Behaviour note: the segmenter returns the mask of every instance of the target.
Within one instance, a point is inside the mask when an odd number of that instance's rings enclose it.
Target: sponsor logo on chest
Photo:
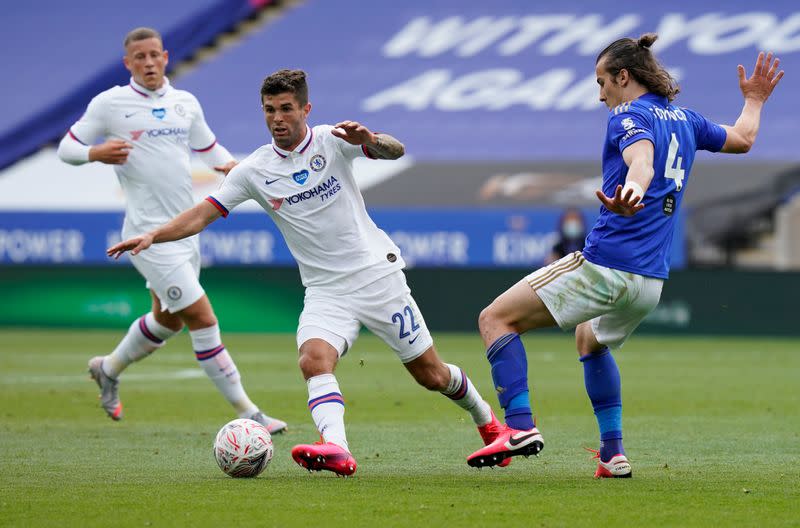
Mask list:
[[[139,141],[145,139],[154,139],[163,138],[175,141],[188,141],[189,129],[189,124],[186,108],[178,102],[177,104],[169,104],[155,108],[149,108],[132,109],[123,114],[126,127],[137,129],[127,131],[132,141]],[[153,127],[154,122],[160,125]]]
[[[179,127],[166,127],[162,128],[135,130],[129,131],[132,141],[138,141],[143,138],[173,138],[177,140],[187,140],[189,132],[187,128]]]
[[[273,210],[277,211],[283,204],[294,205],[311,200],[316,201],[316,203],[326,202],[335,196],[341,189],[341,184],[335,176],[331,176],[315,186],[287,197],[269,200]],[[304,176],[307,180],[308,175]]]

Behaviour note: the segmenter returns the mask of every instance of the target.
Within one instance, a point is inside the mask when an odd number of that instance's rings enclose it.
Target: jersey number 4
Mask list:
[[[685,170],[681,168],[682,162],[682,157],[677,155],[679,146],[675,133],[672,133],[670,141],[664,174],[666,179],[674,179],[677,191],[681,191],[685,174]]]

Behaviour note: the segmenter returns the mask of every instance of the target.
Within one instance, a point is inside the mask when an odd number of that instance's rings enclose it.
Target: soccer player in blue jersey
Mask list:
[[[613,42],[597,56],[596,69],[601,99],[610,109],[603,155],[603,184],[597,195],[602,204],[599,218],[588,235],[583,252],[575,252],[531,274],[500,295],[480,314],[479,325],[500,403],[505,412],[506,429],[495,441],[468,457],[468,464],[475,467],[498,465],[513,456],[536,454],[543,448],[543,438],[533,422],[529,396],[526,353],[519,335],[529,330],[557,325],[563,329],[575,328],[576,346],[583,366],[585,386],[600,429],[599,463],[594,477],[629,477],[633,474],[622,443],[622,414],[620,374],[610,349],[620,347],[644,318],[658,304],[664,279],[668,278],[670,250],[675,219],[688,183],[696,150],[745,154],[753,145],[759,128],[761,108],[784,74],[771,54],[759,53],[752,76],[746,77],[744,66],[738,65],[739,86],[744,98],[744,107],[733,126],[715,124],[696,112],[671,104],[680,89],[649,49],[658,36],[651,33],[637,39],[625,38]]]

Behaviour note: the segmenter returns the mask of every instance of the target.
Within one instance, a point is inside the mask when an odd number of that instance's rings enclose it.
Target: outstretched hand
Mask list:
[[[153,242],[153,237],[149,234],[144,234],[119,243],[107,249],[106,253],[110,257],[117,259],[127,251],[130,251],[132,255],[136,255],[140,252],[150,247]]]
[[[616,214],[628,217],[632,216],[644,208],[644,204],[640,202],[642,197],[634,195],[633,189],[628,189],[623,196],[622,192],[623,190],[623,185],[617,185],[614,196],[608,197],[600,190],[596,190],[596,195],[607,209]]]
[[[747,79],[744,65],[738,65],[738,76],[740,89],[745,99],[751,99],[762,103],[766,101],[784,74],[783,70],[777,71],[780,61],[777,57],[773,60],[773,55],[770,51],[765,58],[764,52],[760,52],[757,59],[752,75]]]
[[[353,145],[375,144],[375,136],[366,126],[354,121],[343,121],[338,123],[337,123],[331,131],[333,135],[342,139]]]

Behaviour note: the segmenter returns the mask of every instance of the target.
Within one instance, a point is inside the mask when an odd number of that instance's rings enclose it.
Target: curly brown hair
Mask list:
[[[645,87],[648,91],[668,98],[669,101],[673,101],[681,89],[675,80],[657,59],[650,49],[659,36],[654,33],[645,33],[635,40],[631,38],[621,38],[608,45],[597,57],[596,64],[605,59],[604,66],[607,72],[614,78],[623,69],[627,70],[630,76]]]
[[[302,70],[281,69],[264,78],[260,92],[262,100],[264,95],[277,95],[283,93],[292,93],[301,106],[305,106],[308,102],[308,87],[306,79],[306,73]]]

